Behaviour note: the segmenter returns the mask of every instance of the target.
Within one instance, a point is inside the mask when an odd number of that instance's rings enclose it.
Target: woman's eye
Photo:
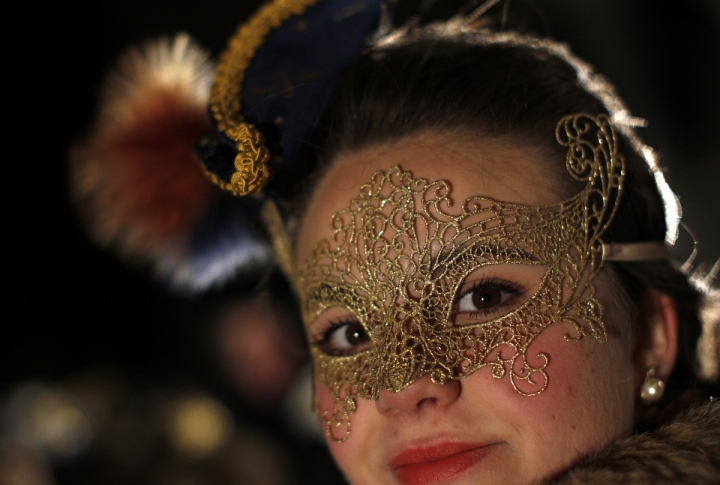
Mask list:
[[[478,288],[473,290],[462,298],[459,306],[460,311],[474,311],[487,309],[496,306],[502,302],[505,295],[499,288],[489,287],[491,288]]]
[[[480,282],[473,287],[461,296],[457,302],[456,309],[456,314],[464,314],[474,317],[490,317],[494,315],[512,304],[514,298],[521,295],[522,291],[516,288],[508,287],[498,284]]]
[[[357,321],[352,321],[333,326],[325,333],[322,339],[317,345],[324,353],[331,355],[350,355],[365,349],[371,342],[370,338],[362,325]]]

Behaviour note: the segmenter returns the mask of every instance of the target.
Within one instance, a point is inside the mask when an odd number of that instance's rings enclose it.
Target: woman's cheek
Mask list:
[[[372,432],[374,421],[371,414],[375,407],[374,402],[356,398],[357,411],[350,415],[350,424],[352,431],[344,442],[339,442],[332,439],[328,436],[327,429],[328,424],[324,418],[332,415],[334,404],[333,396],[326,386],[322,384],[316,384],[315,388],[318,417],[329,450],[340,469],[348,480],[354,484],[366,484],[379,483],[371,472],[370,467],[372,456]],[[345,428],[341,427],[340,435],[344,435]]]
[[[632,429],[634,398],[631,375],[632,367],[629,355],[622,342],[614,337],[602,344],[594,338],[586,336],[577,341],[566,341],[564,337],[570,330],[569,326],[560,324],[548,327],[528,349],[528,355],[534,355],[541,350],[550,356],[550,363],[547,369],[549,381],[547,389],[539,395],[527,398],[521,404],[523,411],[516,410],[517,416],[522,416],[525,425],[529,428],[524,445],[528,447],[528,459],[535,461],[535,466],[550,473],[562,470],[584,455],[602,448],[615,439],[628,435]]]
[[[317,408],[318,418],[323,428],[325,427],[323,417],[324,416],[332,413],[333,403],[333,398],[330,392],[324,384],[315,383],[315,396]]]
[[[357,417],[354,413],[350,415],[350,428],[354,424],[357,429],[353,429],[345,441],[340,442],[339,439],[345,436],[347,424],[344,424],[337,428],[327,419],[332,416],[335,404],[332,394],[324,384],[316,384],[317,416],[327,445],[333,456],[340,467],[344,470],[343,463],[348,460],[348,450],[352,448],[357,439],[354,439],[362,426],[357,423]],[[335,440],[331,438],[331,432],[338,430]]]

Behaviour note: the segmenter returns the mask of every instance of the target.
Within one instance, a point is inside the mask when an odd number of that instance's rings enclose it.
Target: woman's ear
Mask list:
[[[638,338],[635,353],[636,374],[643,378],[649,368],[654,368],[656,376],[663,380],[667,380],[674,366],[678,350],[678,324],[677,309],[675,301],[671,296],[653,289],[648,289],[642,298],[639,306],[638,327]]]

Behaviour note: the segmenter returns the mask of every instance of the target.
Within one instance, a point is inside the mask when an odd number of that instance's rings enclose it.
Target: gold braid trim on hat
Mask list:
[[[549,354],[540,350],[527,355],[531,344],[546,327],[561,322],[569,327],[566,340],[575,341],[589,335],[601,343],[608,339],[593,281],[602,266],[602,235],[614,217],[621,196],[626,162],[617,150],[616,134],[607,116],[579,114],[560,119],[556,132],[558,142],[567,148],[566,167],[571,176],[586,185],[579,194],[561,203],[544,206],[530,206],[477,196],[460,203],[454,202],[448,181],[417,178],[398,166],[375,173],[345,209],[334,214],[331,221],[332,237],[319,242],[313,252],[298,269],[297,282],[304,322],[311,336],[322,313],[333,307],[345,308],[362,327],[371,344],[347,355],[326,353],[318,342],[311,343],[316,385],[326,386],[333,398],[332,408],[320,410],[327,437],[342,442],[350,435],[350,416],[356,408],[356,398],[377,399],[381,389],[397,393],[427,374],[436,385],[463,378],[487,366],[496,380],[506,377],[517,392],[528,397],[542,393],[548,385]],[[470,274],[483,267],[495,265],[534,265],[546,269],[533,295],[509,309],[457,324],[459,291]]]
[[[245,23],[241,25],[220,58],[210,96],[210,109],[218,129],[235,142],[238,152],[234,162],[236,172],[232,175],[230,183],[224,182],[206,170],[208,178],[223,189],[231,192],[235,195],[242,196],[257,192],[267,184],[270,176],[269,162],[270,156],[268,149],[264,145],[264,138],[253,124],[243,121],[241,110],[241,90],[245,72],[257,51],[262,45],[268,34],[292,16],[300,14],[319,0],[276,0],[263,6]]]

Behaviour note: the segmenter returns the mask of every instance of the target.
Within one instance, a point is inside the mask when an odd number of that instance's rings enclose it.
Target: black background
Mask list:
[[[3,103],[2,240],[2,303],[0,345],[0,391],[28,379],[54,381],[98,364],[115,366],[137,379],[159,381],[178,376],[204,383],[222,379],[210,354],[209,331],[203,317],[212,305],[214,296],[188,300],[168,294],[141,269],[128,267],[88,241],[68,199],[66,154],[73,141],[82,135],[92,120],[102,77],[126,47],[166,33],[187,31],[216,55],[238,23],[255,8],[257,1],[187,0],[107,0],[95,1],[14,3],[14,12],[4,15]],[[640,132],[646,142],[659,150],[671,185],[680,196],[686,212],[685,221],[693,228],[701,242],[699,259],[712,263],[720,254],[718,182],[720,178],[720,4],[713,0],[572,0],[516,1],[511,5],[512,21],[570,43],[574,51],[611,77],[635,115],[650,119],[650,127]],[[683,246],[676,255],[681,260],[689,251]]]

